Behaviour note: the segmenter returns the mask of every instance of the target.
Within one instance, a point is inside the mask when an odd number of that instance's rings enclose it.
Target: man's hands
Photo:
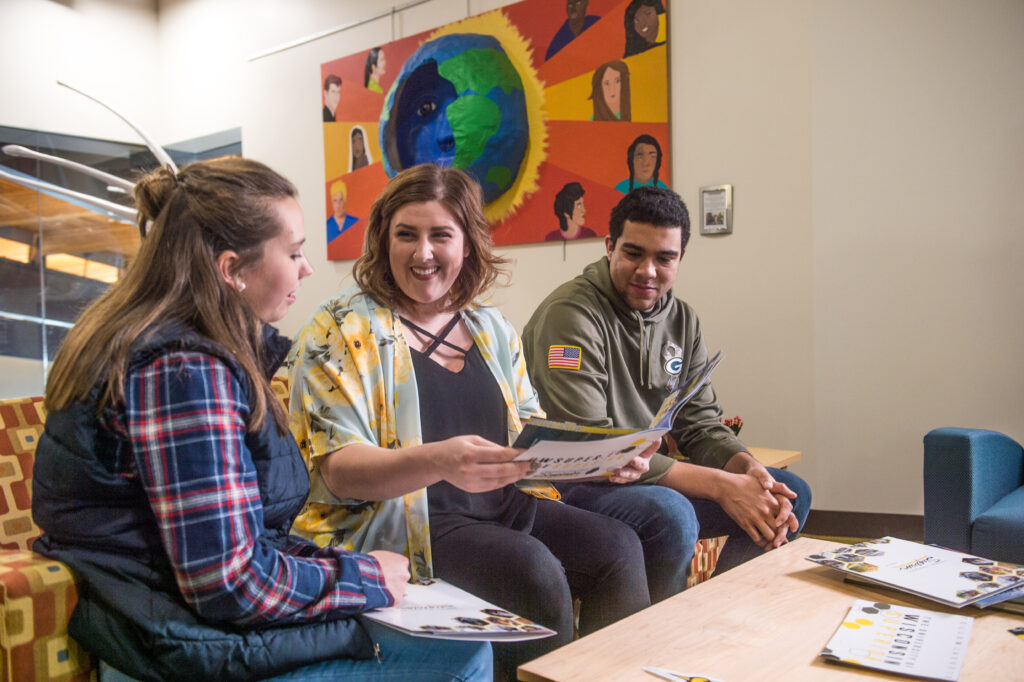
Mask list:
[[[440,478],[463,490],[472,493],[484,492],[497,489],[521,479],[530,471],[530,462],[513,462],[512,460],[521,453],[521,449],[503,447],[476,435],[454,437],[437,443],[433,461]]]
[[[406,591],[406,586],[410,578],[409,561],[404,555],[389,551],[379,550],[367,553],[379,562],[386,590],[391,594],[396,605],[404,598]]]
[[[726,463],[725,471],[729,474],[724,484],[724,490],[716,500],[730,516],[746,531],[753,541],[766,550],[776,548],[788,542],[787,533],[798,529],[799,523],[793,512],[792,500],[798,496],[785,485],[774,480],[766,468],[748,453],[738,453]]]
[[[766,550],[778,547],[787,542],[787,531],[797,529],[798,521],[793,513],[791,500],[797,496],[786,486],[772,479],[765,470],[766,478],[750,474],[725,473],[721,492],[714,498],[726,512],[748,535],[756,544]]]
[[[615,471],[610,478],[610,482],[621,484],[634,482],[650,469],[650,458],[656,452],[659,445],[659,441],[654,441],[644,452],[637,456],[625,466]]]

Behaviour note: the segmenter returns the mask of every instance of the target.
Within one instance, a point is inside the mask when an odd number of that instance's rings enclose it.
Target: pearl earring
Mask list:
[[[237,287],[237,291],[240,293],[244,291],[247,285],[243,282],[239,281]]]

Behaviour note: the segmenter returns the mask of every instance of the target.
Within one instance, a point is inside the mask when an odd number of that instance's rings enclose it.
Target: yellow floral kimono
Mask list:
[[[354,286],[321,304],[296,340],[286,363],[290,370],[290,425],[311,475],[311,496],[292,529],[322,545],[333,545],[356,551],[391,550],[409,556],[414,578],[432,577],[429,525],[426,489],[419,489],[397,498],[381,501],[337,498],[327,487],[320,474],[317,460],[347,445],[359,443],[394,449],[422,444],[418,394],[412,360],[399,317]],[[527,377],[520,339],[510,323],[494,308],[480,301],[461,315],[500,388],[508,410],[508,437],[511,444],[521,429],[522,420],[532,415],[543,415],[536,393]],[[525,484],[525,488],[540,497],[559,497],[550,485]]]

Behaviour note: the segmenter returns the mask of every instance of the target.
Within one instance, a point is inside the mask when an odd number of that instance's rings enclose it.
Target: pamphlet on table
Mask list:
[[[830,662],[875,669],[929,679],[957,681],[966,655],[974,618],[863,600],[857,600],[834,635],[819,655]]]
[[[681,387],[668,396],[647,429],[637,430],[584,426],[572,423],[530,418],[512,447],[527,448],[515,461],[530,461],[533,468],[527,478],[558,481],[595,479],[608,476],[628,463],[652,444],[660,440],[671,428],[677,412],[709,382],[710,375],[721,359],[721,351],[683,381]]]
[[[933,600],[957,608],[984,600],[991,604],[991,597],[1024,585],[1024,567],[938,547],[890,537],[885,537],[805,557],[810,561],[831,567],[867,582],[893,588]]]
[[[443,639],[506,642],[522,641],[553,636],[556,632],[492,604],[440,579],[408,584],[405,598],[396,606],[378,609],[364,613],[364,617],[415,636]]]

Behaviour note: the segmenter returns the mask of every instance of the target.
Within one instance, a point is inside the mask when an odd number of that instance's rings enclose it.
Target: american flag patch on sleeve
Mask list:
[[[548,353],[548,368],[555,368],[579,370],[581,365],[581,347],[577,346],[561,345],[550,345]]]

